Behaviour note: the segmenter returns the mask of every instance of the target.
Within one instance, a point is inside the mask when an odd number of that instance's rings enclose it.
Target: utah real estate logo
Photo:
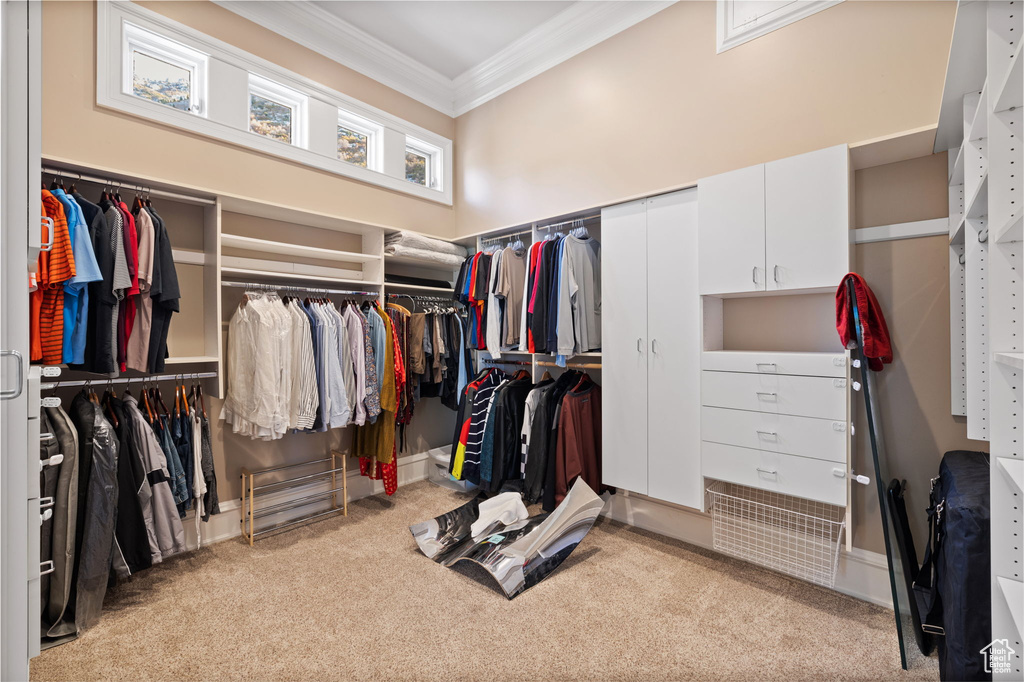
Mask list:
[[[1010,673],[1012,668],[1011,663],[1011,658],[1017,652],[1009,646],[1008,639],[1003,638],[994,640],[978,652],[983,656],[984,662],[984,672],[992,674],[1001,674]]]

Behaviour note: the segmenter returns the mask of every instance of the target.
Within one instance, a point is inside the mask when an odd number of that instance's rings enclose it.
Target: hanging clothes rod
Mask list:
[[[602,365],[599,363],[575,363],[571,360],[568,360],[566,369],[601,369]],[[543,362],[539,361],[535,364],[539,366],[550,367],[559,367],[561,366],[554,362]]]
[[[586,217],[563,221],[542,226],[538,226],[537,230],[548,230],[564,226],[573,224],[579,221],[585,222],[594,219],[598,219],[602,216],[599,214],[594,214],[596,215],[586,216]]]
[[[147,195],[167,199],[176,200],[205,205],[216,205],[216,200],[181,194],[152,188],[139,183],[127,182],[80,173],[76,171],[69,171],[45,167],[40,170],[44,174],[53,176],[115,187],[119,190],[126,187],[130,189],[143,190]]]
[[[379,292],[340,290],[288,284],[288,285],[268,283],[240,282],[231,281],[222,281],[221,285],[225,287],[254,289],[266,291],[277,291],[281,290],[286,291],[301,291],[315,293],[360,296],[371,296],[375,297],[379,296]]]
[[[523,231],[512,232],[491,237],[487,237],[481,238],[481,242],[490,242],[501,241],[526,234],[527,235],[532,235],[532,230],[521,230]]]
[[[385,296],[392,299],[403,298],[407,298],[419,301],[431,301],[453,303],[458,302],[449,297],[444,297],[424,295],[397,294],[393,293],[390,293]]]
[[[61,387],[78,387],[92,385],[99,385],[139,383],[152,383],[175,380],[215,378],[218,376],[217,372],[207,371],[207,372],[152,375],[129,377],[106,378],[100,377],[95,379],[49,382],[40,384],[40,390],[55,389]]]
[[[526,366],[532,366],[531,362],[524,361],[510,360],[505,360],[488,358],[483,360],[484,363],[503,365]]]

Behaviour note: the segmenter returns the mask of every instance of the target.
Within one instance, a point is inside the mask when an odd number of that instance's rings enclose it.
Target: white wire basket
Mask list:
[[[707,507],[713,520],[713,546],[718,551],[804,580],[831,588],[834,584],[845,521],[845,508],[721,481],[713,481],[707,489]]]

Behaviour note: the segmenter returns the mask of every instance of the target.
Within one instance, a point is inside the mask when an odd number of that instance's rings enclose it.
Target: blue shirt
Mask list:
[[[60,189],[56,189],[51,192],[61,203],[64,209],[75,266],[75,276],[64,284],[64,300],[63,363],[83,364],[88,310],[88,282],[101,281],[102,277],[95,255],[83,212],[77,202]]]

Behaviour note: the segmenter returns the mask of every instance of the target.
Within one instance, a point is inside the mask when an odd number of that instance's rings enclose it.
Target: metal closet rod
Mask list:
[[[215,378],[218,376],[217,372],[207,371],[207,372],[152,375],[129,377],[105,378],[100,377],[92,379],[41,383],[40,390],[46,390],[61,387],[76,387],[92,385],[127,384],[134,382],[139,384],[175,380]]]
[[[481,242],[489,242],[502,241],[513,237],[520,236],[525,234],[532,235],[532,230],[521,230],[523,231],[512,232],[491,237],[487,237],[481,238]]]
[[[419,301],[431,301],[455,303],[456,301],[449,297],[422,295],[398,294],[390,293],[386,295],[386,297],[395,299],[400,298],[407,298]]]
[[[146,194],[162,198],[182,200],[208,205],[215,205],[215,200],[156,189],[140,184],[115,180],[72,171],[43,167],[40,171],[45,174],[76,179],[83,182],[90,182],[103,185],[115,186],[119,189],[126,187],[144,190]]]
[[[581,221],[585,222],[594,219],[598,219],[602,216],[599,214],[568,220],[541,226],[538,226],[537,230],[548,230],[572,224]]]
[[[357,291],[331,289],[298,285],[248,282],[222,281],[221,285],[225,287],[256,289],[267,291],[276,291],[283,290],[302,291],[312,293],[365,296],[380,296],[379,292]]]
[[[532,362],[510,360],[508,361],[497,359],[488,358],[483,360],[484,363],[503,365],[526,366],[532,366]]]
[[[599,363],[573,363],[572,360],[568,360],[565,369],[601,369],[602,365]],[[559,367],[561,366],[554,362],[543,362],[539,361],[535,364],[539,366],[550,367]]]

